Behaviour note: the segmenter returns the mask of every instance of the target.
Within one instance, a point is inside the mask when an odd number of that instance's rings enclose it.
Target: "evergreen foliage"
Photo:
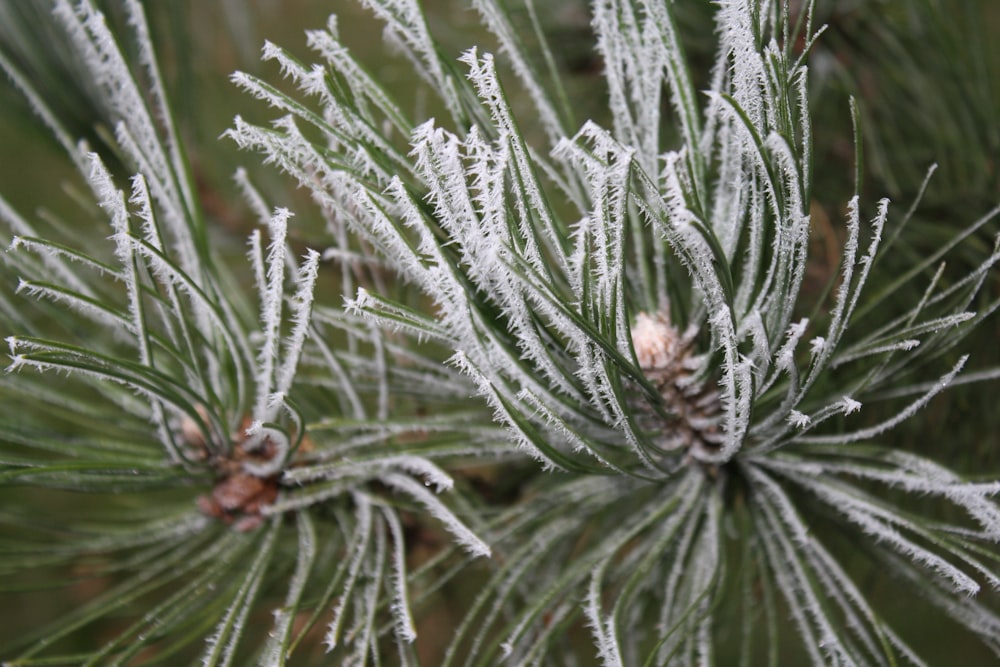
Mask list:
[[[947,273],[943,259],[995,233],[998,206],[951,234],[946,243],[899,270],[896,258],[934,167],[907,210],[864,199],[859,107],[852,104],[856,170],[839,261],[820,288],[808,284],[815,173],[829,166],[815,158],[808,61],[822,34],[811,2],[720,0],[713,7],[715,51],[710,69],[695,71],[679,18],[689,1],[595,0],[590,7],[609,120],[579,120],[533,1],[470,0],[498,51],[472,47],[454,60],[434,36],[419,0],[361,0],[434,100],[418,113],[351,54],[336,18],[306,36],[315,65],[267,42],[262,57],[279,65],[285,82],[237,71],[231,78],[252,106],[267,103],[273,122],[235,119],[222,144],[281,172],[312,200],[299,211],[273,205],[243,169],[235,181],[257,223],[242,254],[227,253],[195,182],[140,0],[113,3],[121,24],[114,30],[91,0],[55,0],[53,18],[99,110],[101,147],[92,148],[11,48],[0,50],[0,64],[83,177],[77,218],[27,217],[0,198],[4,331],[10,354],[0,391],[17,412],[0,421],[2,496],[0,567],[5,591],[100,580],[102,590],[1,651],[6,664],[424,664],[457,665],[927,664],[913,638],[896,628],[863,581],[873,568],[896,589],[910,589],[999,658],[1000,477],[913,451],[890,435],[951,385],[995,379],[1000,370],[973,364],[962,345],[1000,305],[995,289],[1000,240]],[[456,590],[464,590],[438,656],[423,645],[422,619],[433,619]],[[304,248],[290,233],[303,217],[321,221]]]

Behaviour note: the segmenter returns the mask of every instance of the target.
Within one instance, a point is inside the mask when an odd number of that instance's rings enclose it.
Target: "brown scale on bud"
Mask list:
[[[221,479],[216,485],[210,495],[200,496],[197,501],[199,508],[207,515],[219,519],[227,524],[232,524],[235,529],[245,533],[256,528],[263,522],[262,510],[277,499],[279,488],[276,478],[261,478],[245,473],[238,473]]]
[[[673,326],[665,313],[655,314],[639,313],[631,329],[632,342],[638,363],[645,376],[657,390],[670,417],[665,420],[645,403],[638,409],[641,428],[653,433],[654,442],[665,450],[682,451],[697,459],[697,453],[714,451],[719,447],[721,409],[719,393],[695,375],[697,364],[693,351],[696,331],[682,333]]]
[[[199,496],[197,503],[202,512],[208,516],[213,517],[241,532],[247,532],[260,526],[264,519],[263,511],[276,501],[279,491],[279,474],[261,478],[245,471],[244,464],[250,462],[258,464],[270,461],[277,455],[278,447],[269,439],[255,445],[253,451],[247,451],[248,440],[245,433],[250,421],[246,418],[236,433],[231,436],[234,443],[229,453],[224,455],[210,451],[202,433],[193,420],[187,418],[180,424],[179,432],[193,459],[207,462],[212,468],[216,476],[216,483],[210,494]],[[199,415],[205,415],[204,407],[198,406]]]

